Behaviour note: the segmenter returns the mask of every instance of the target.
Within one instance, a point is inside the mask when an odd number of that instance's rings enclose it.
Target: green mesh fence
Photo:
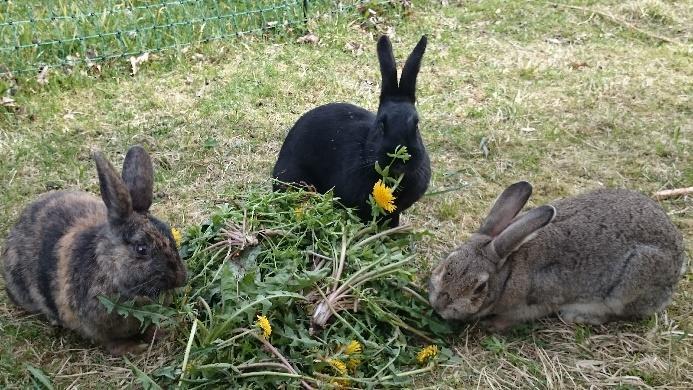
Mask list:
[[[17,73],[38,71],[45,66],[56,67],[137,55],[144,52],[152,52],[267,30],[278,30],[285,31],[294,25],[303,23],[307,16],[308,0],[257,0],[251,1],[229,0],[24,0],[0,0],[0,74],[11,72]]]

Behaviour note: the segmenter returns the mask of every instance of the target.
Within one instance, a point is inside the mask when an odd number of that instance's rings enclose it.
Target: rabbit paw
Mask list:
[[[106,345],[106,347],[109,353],[114,356],[122,356],[126,354],[138,354],[143,352],[147,349],[148,345],[135,340],[121,340],[119,341],[114,341]]]
[[[507,330],[515,324],[515,322],[509,319],[501,317],[492,317],[492,318],[482,321],[482,326],[491,331],[501,333]]]
[[[602,316],[596,316],[583,313],[571,313],[567,315],[562,314],[561,316],[566,322],[571,323],[577,323],[593,325],[600,325],[606,322],[606,318]]]
[[[607,321],[606,309],[600,305],[582,305],[573,305],[561,308],[559,312],[560,317],[565,321],[569,323],[581,323],[593,325],[600,325]]]

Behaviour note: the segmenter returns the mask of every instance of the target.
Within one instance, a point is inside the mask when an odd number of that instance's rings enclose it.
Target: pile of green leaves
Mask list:
[[[250,192],[219,208],[207,223],[187,228],[180,250],[190,273],[189,284],[175,302],[175,307],[182,318],[179,322],[181,343],[186,346],[184,353],[168,366],[156,371],[151,378],[160,384],[194,388],[274,386],[283,383],[306,387],[368,387],[372,385],[401,385],[417,374],[432,370],[438,362],[450,357],[450,351],[442,347],[444,337],[452,333],[451,327],[433,312],[415,275],[415,244],[421,235],[406,227],[390,229],[373,224],[364,226],[353,213],[340,205],[331,196],[296,190],[283,193]],[[417,355],[425,345],[439,345],[437,356],[423,360]],[[273,330],[267,338],[258,324],[258,316],[266,316]],[[358,342],[360,351],[348,353],[347,344]]]

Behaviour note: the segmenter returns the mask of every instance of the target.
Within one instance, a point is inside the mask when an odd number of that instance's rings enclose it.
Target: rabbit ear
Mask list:
[[[556,214],[556,209],[552,206],[548,205],[544,205],[528,212],[513,222],[495,238],[491,242],[496,254],[502,259],[506,258],[508,255],[517,249],[523,244],[533,238],[535,233],[540,229],[552,221]]]
[[[521,181],[513,184],[505,189],[495,202],[491,210],[479,230],[479,233],[494,237],[501,233],[512,221],[513,219],[525,205],[529,198],[532,192],[532,188],[531,184],[525,181]]]
[[[130,194],[133,210],[137,212],[143,213],[148,211],[151,205],[153,196],[153,169],[151,160],[147,152],[141,146],[137,145],[130,148],[127,153],[123,164],[122,175],[123,180]]]
[[[380,99],[382,103],[384,97],[396,95],[398,90],[396,65],[391,43],[387,36],[383,35],[378,41],[377,46],[377,52],[379,60],[382,79],[381,94]]]
[[[427,42],[427,38],[424,34],[409,56],[403,68],[399,84],[399,92],[413,102],[415,101],[416,83],[417,77],[420,70],[421,62],[426,49]]]
[[[116,225],[124,223],[132,214],[133,210],[130,195],[127,188],[118,174],[109,161],[106,160],[100,152],[94,152],[93,157],[96,164],[100,187],[101,196],[107,208],[109,223]]]

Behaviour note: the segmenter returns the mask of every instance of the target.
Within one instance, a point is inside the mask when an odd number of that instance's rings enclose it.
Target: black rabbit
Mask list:
[[[304,114],[288,133],[273,171],[273,177],[280,182],[313,186],[318,193],[324,193],[334,188],[334,193],[346,207],[355,207],[360,218],[365,222],[371,220],[371,210],[368,200],[375,184],[380,177],[373,167],[376,161],[383,167],[393,160],[386,154],[394,152],[397,146],[406,146],[411,157],[406,163],[397,160],[390,169],[391,175],[396,178],[401,174],[405,174],[394,195],[396,208],[389,216],[391,226],[398,226],[400,213],[408,208],[426,192],[430,178],[430,162],[418,128],[419,119],[415,105],[416,80],[427,43],[426,36],[422,37],[406,61],[398,86],[396,65],[390,41],[385,35],[378,40],[377,50],[382,78],[382,87],[377,115],[356,105],[344,103],[332,103],[318,107]],[[275,183],[274,190],[283,189],[282,183]]]

